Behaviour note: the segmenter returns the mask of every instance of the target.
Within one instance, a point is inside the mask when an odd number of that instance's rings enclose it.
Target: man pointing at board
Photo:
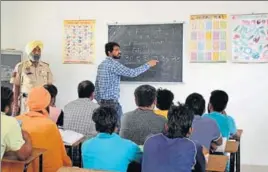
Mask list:
[[[118,43],[112,42],[110,42],[105,45],[105,52],[107,56],[107,57],[98,67],[96,80],[95,85],[95,98],[101,106],[102,105],[106,105],[114,107],[118,113],[119,121],[122,115],[122,108],[118,101],[118,100],[120,96],[120,82],[121,76],[130,77],[136,77],[141,74],[145,72],[152,67],[153,67],[159,62],[156,60],[152,60],[141,66],[133,69],[127,67],[118,62],[118,59],[120,59],[121,55],[120,47]]]

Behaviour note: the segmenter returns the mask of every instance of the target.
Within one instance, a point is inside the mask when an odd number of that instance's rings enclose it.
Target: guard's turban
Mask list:
[[[25,51],[29,56],[31,53],[34,49],[34,48],[39,47],[41,50],[42,52],[43,47],[43,43],[41,41],[35,40],[30,42],[26,45],[25,50]]]

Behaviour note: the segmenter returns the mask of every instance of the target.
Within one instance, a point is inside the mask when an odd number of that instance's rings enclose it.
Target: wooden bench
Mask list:
[[[39,172],[42,172],[43,170],[43,155],[45,151],[46,153],[46,150],[45,149],[33,148],[31,156],[26,160],[24,161],[19,161],[16,156],[12,155],[8,156],[4,156],[2,160],[2,162],[6,163],[9,164],[7,163],[19,164],[23,164],[24,166],[23,172],[27,172],[27,171],[29,164],[31,164],[35,159],[39,158]]]

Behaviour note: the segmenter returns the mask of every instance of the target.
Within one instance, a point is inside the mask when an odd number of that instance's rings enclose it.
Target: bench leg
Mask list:
[[[41,154],[39,158],[39,172],[42,172],[43,170],[43,155]]]
[[[240,172],[240,146],[239,144],[238,150],[236,154],[236,172]]]
[[[235,154],[233,153],[231,153],[230,158],[230,162],[229,160],[230,164],[229,172],[234,172],[234,168],[235,164],[234,165],[235,159]]]
[[[23,172],[27,172],[27,171],[29,164],[25,164],[24,167],[24,168]]]

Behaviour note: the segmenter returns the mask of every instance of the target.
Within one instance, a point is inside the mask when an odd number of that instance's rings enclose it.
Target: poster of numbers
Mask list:
[[[244,15],[231,15],[232,41],[232,62],[247,62],[252,63],[268,62],[268,14],[248,14]]]
[[[88,63],[93,63],[95,59],[95,20],[65,20],[64,23],[64,42],[63,59],[63,63],[75,64]]]
[[[200,63],[204,62],[208,63],[221,62],[227,62],[227,14],[212,14],[210,15],[191,15],[190,18],[190,62],[196,62]]]

